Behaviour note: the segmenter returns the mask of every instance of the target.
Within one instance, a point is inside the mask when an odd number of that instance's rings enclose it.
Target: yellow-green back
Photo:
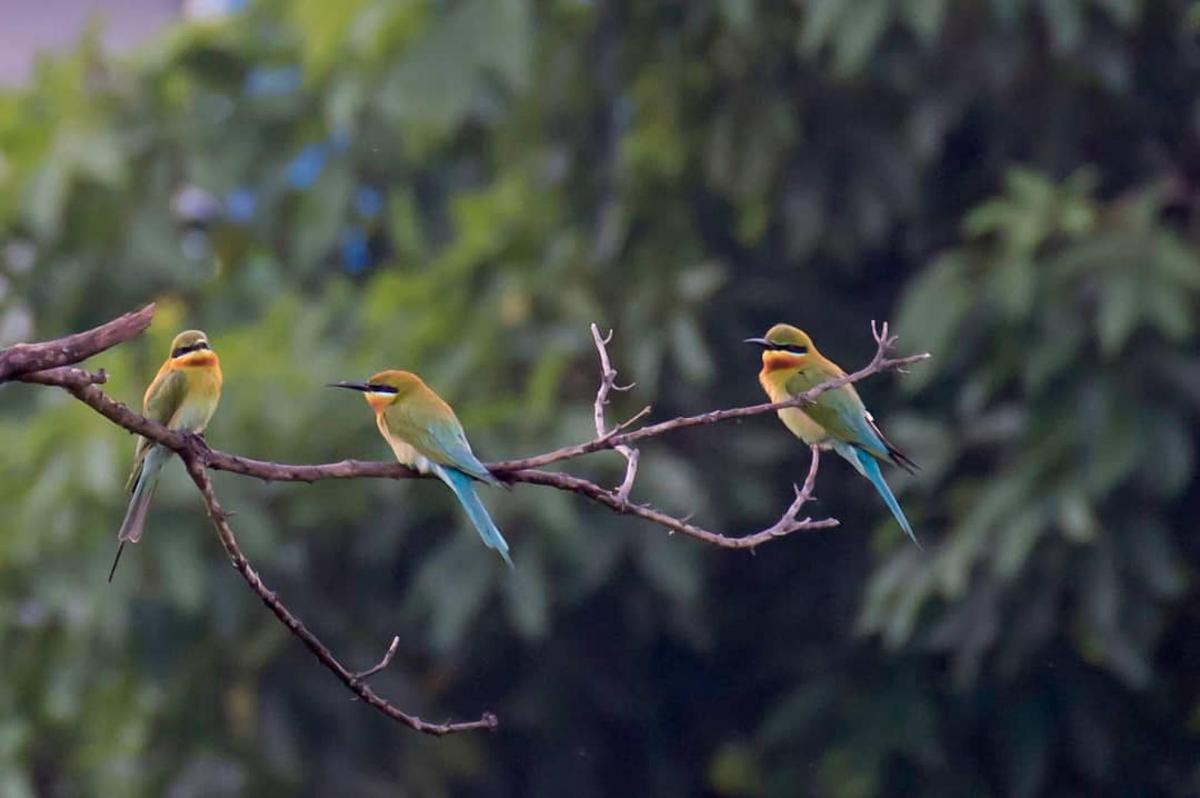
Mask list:
[[[415,374],[406,371],[390,370],[372,375],[370,385],[387,386],[395,391],[392,395],[368,393],[367,398],[382,419],[381,430],[386,428],[386,434],[408,444],[418,453],[434,463],[458,469],[479,479],[490,481],[494,479],[484,466],[474,455],[459,420],[451,407]]]

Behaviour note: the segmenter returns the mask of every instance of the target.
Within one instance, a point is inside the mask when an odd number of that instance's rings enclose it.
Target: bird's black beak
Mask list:
[[[763,348],[770,348],[774,345],[765,338],[746,338],[743,342],[757,345]]]
[[[370,392],[370,387],[368,384],[364,383],[348,381],[340,381],[335,383],[327,384],[327,387],[336,387],[356,390],[362,392]]]

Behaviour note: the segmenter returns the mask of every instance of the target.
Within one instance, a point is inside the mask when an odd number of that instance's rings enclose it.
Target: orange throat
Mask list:
[[[393,398],[386,396],[382,396],[378,394],[364,393],[364,397],[372,409],[377,415],[382,413],[391,402]]]
[[[801,368],[805,362],[805,356],[781,351],[765,351],[762,356],[762,375],[782,370],[793,370]]]
[[[210,350],[198,350],[189,353],[181,357],[174,359],[173,363],[176,367],[185,368],[202,368],[215,366],[218,363],[216,354]]]

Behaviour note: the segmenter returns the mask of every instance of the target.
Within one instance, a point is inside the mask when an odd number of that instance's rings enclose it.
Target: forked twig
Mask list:
[[[398,649],[400,641],[399,636],[394,636],[385,654],[378,664],[364,671],[355,674],[355,677],[360,680],[366,679],[388,667],[396,653]]]
[[[617,371],[612,367],[606,346],[612,339],[614,332],[610,330],[607,336],[602,337],[596,324],[591,323],[591,333],[599,356],[601,367],[601,380],[594,404],[594,423],[598,439],[608,439],[634,424],[650,413],[650,407],[646,406],[633,417],[610,430],[605,430],[604,409],[611,391],[623,392],[632,389],[636,383],[620,386],[616,384]],[[614,495],[620,503],[628,501],[636,477],[640,455],[639,450],[623,444],[612,447],[624,457],[627,463],[625,474],[621,484],[614,490]]]
[[[363,680],[386,666],[394,655],[399,640],[395,637],[382,663],[361,674],[354,673],[345,668],[325,645],[284,605],[275,592],[268,589],[242,552],[228,523],[228,516],[219,503],[202,461],[192,454],[185,452],[182,456],[188,473],[199,490],[214,528],[234,567],[253,591],[284,626],[288,628],[318,659],[329,670],[359,698],[383,714],[417,731],[436,736],[465,731],[496,728],[499,722],[493,713],[484,713],[478,721],[436,724],[404,712],[378,695]]]

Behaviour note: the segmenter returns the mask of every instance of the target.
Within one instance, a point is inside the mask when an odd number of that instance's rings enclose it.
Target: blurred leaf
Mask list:
[[[285,9],[298,28],[305,31],[303,54],[311,74],[319,75],[328,70],[341,53],[344,38],[351,23],[367,4],[368,0],[350,0],[346,2],[326,3],[315,0],[300,0],[286,4]]]
[[[752,796],[762,794],[762,780],[751,748],[743,743],[732,742],[724,745],[718,750],[708,768],[710,788],[718,795],[739,796]]]
[[[545,635],[548,627],[549,584],[544,573],[544,565],[540,557],[536,557],[536,548],[523,549],[519,558],[521,567],[516,569],[511,578],[502,582],[515,630],[530,638],[539,638]]]
[[[1139,279],[1132,271],[1118,276],[1106,286],[1101,301],[1098,320],[1098,332],[1102,350],[1109,355],[1113,355],[1123,347],[1137,324],[1138,309]]]
[[[970,296],[967,289],[966,274],[967,265],[959,259],[948,257],[939,260],[919,276],[906,290],[895,327],[902,333],[907,346],[912,346],[914,351],[927,351],[933,354],[933,358],[915,370],[904,382],[907,391],[914,392],[928,385],[937,374],[949,352],[953,351],[951,341],[970,308]]]

